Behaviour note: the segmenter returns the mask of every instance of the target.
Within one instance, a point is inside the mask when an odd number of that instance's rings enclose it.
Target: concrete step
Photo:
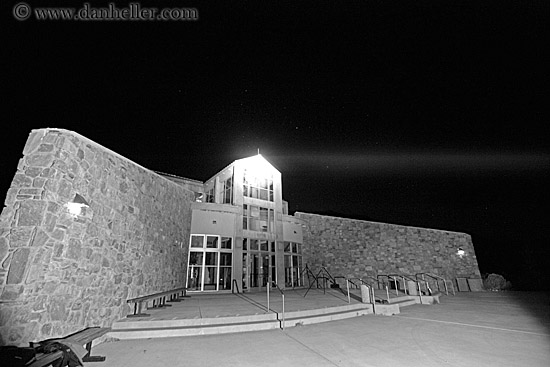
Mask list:
[[[388,301],[389,304],[395,304],[397,303],[404,306],[410,305],[416,303],[413,297],[407,295],[404,295],[396,297],[391,297]]]
[[[149,328],[145,322],[142,329],[116,329],[111,331],[108,336],[113,338],[122,340],[173,337],[207,335],[266,330],[279,328],[280,324],[278,320],[265,320],[265,321],[223,324],[216,324],[198,325],[167,327]]]
[[[204,326],[210,326],[236,324],[269,322],[269,321],[277,321],[277,315],[274,313],[264,313],[262,314],[237,316],[231,317],[200,318],[186,319],[161,319],[139,318],[128,318],[117,321],[112,326],[112,331],[142,329],[155,329],[170,328]]]
[[[398,293],[396,296],[395,290],[390,290],[389,294],[390,298],[387,298],[388,295],[385,290],[381,290],[375,289],[374,292],[377,301],[383,300],[385,304],[399,304],[403,307],[415,304],[430,304],[439,303],[439,298],[443,295],[439,292],[435,292],[431,295],[422,295],[422,301],[419,296],[414,296],[408,295],[402,291],[398,291]],[[360,297],[360,290],[354,289],[350,289],[350,294]]]
[[[263,314],[229,317],[194,319],[162,320],[149,320],[141,319],[136,321],[131,319],[120,320],[112,325],[112,330],[107,336],[118,339],[137,339],[204,335],[266,330],[280,328],[282,321],[282,315],[274,313]],[[329,307],[320,309],[295,311],[285,313],[285,327],[290,327],[338,320],[365,315],[373,313],[372,305],[355,304],[335,307]],[[277,320],[278,315],[281,320]]]
[[[347,307],[337,307],[325,309],[324,312],[312,313],[304,313],[300,314],[292,312],[285,316],[285,327],[289,327],[305,325],[325,322],[345,319],[355,317],[372,314],[374,313],[373,306],[369,304],[361,304]],[[339,310],[333,310],[335,309],[341,309]]]

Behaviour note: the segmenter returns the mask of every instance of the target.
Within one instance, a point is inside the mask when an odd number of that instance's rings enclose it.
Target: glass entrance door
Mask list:
[[[275,256],[267,252],[247,252],[243,254],[243,290],[258,291],[265,290],[269,280],[269,274],[275,275]],[[275,281],[275,277],[271,280]]]
[[[213,235],[192,235],[190,248],[188,266],[187,285],[188,291],[222,291],[231,290],[232,268],[232,261],[233,257],[232,250],[232,238]]]

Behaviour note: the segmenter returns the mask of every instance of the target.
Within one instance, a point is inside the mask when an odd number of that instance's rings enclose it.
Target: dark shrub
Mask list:
[[[512,286],[511,282],[507,281],[502,275],[491,273],[493,274],[488,274],[483,280],[484,288],[487,290],[496,291],[507,290],[511,290]]]

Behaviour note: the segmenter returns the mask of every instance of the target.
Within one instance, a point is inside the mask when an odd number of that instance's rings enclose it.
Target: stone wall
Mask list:
[[[425,272],[436,274],[448,279],[454,279],[458,277],[481,278],[471,238],[468,234],[462,233],[405,226],[349,219],[296,212],[295,216],[308,222],[304,231],[304,245],[303,252],[304,260],[314,272],[322,266],[326,267],[333,276],[362,277],[396,273],[410,275]],[[456,254],[459,247],[465,251],[465,256],[461,257]]]
[[[190,204],[195,196],[192,192],[75,133],[59,129],[32,130],[25,147],[0,217],[0,345],[7,344],[16,345],[49,338],[63,336],[89,326],[107,326],[126,315],[130,309],[126,302],[128,298],[185,286],[187,248],[191,219]],[[90,205],[78,214],[70,214],[67,204],[75,199],[77,193]]]

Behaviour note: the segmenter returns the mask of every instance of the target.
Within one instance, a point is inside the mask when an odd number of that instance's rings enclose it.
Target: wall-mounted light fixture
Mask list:
[[[77,194],[75,194],[75,196],[71,202],[67,203],[67,208],[70,214],[77,216],[77,215],[81,215],[85,209],[85,208],[89,208],[89,204],[88,203],[81,195]]]
[[[461,258],[465,257],[466,256],[466,252],[461,248],[459,247],[456,254]]]

